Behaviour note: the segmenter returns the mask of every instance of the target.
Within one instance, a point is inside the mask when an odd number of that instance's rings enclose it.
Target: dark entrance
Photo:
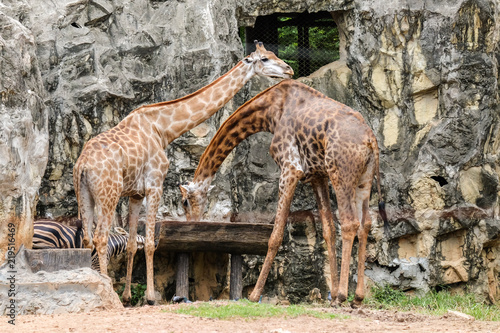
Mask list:
[[[255,50],[253,40],[262,41],[267,49],[272,51],[291,66],[294,70],[295,78],[308,75],[325,65],[339,59],[339,38],[337,28],[329,12],[305,13],[276,13],[271,15],[258,17],[253,28],[249,27],[241,29],[240,36],[245,46],[245,55],[249,54]]]

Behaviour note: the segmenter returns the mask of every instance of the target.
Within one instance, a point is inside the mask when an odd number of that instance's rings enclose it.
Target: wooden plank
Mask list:
[[[242,298],[243,283],[242,282],[242,256],[238,254],[232,254],[231,257],[230,285],[230,294],[229,296],[230,300],[237,300]]]
[[[269,238],[273,229],[273,225],[269,224],[245,223],[235,222],[197,222],[175,221],[161,221],[160,239],[158,250],[162,251],[177,252],[219,252],[235,254],[252,254],[265,255],[267,252]]]
[[[176,283],[176,296],[185,297],[189,299],[189,277],[188,279],[189,271],[189,253],[177,253],[177,260]]]
[[[26,249],[26,258],[33,273],[40,271],[52,272],[60,270],[69,270],[87,267],[90,268],[91,262],[91,249],[38,249],[34,250],[30,249]]]

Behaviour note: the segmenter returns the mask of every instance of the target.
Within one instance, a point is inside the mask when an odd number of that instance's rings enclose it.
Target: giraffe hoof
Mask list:
[[[352,301],[350,305],[352,307],[350,308],[356,309],[360,308],[362,304],[363,299],[361,298],[355,297],[353,301]]]
[[[347,299],[347,297],[345,295],[341,294],[339,294],[336,299],[336,302],[340,305],[346,301]]]
[[[130,307],[132,306],[130,300],[128,300],[122,299],[122,303],[124,307]]]
[[[352,302],[351,302],[350,306],[352,307],[350,308],[357,309],[361,307],[361,303],[358,303],[354,301]]]
[[[155,304],[155,300],[147,300],[147,304],[151,306],[153,306]]]
[[[341,307],[341,303],[337,300],[339,299],[335,299],[330,302],[330,307],[336,308],[340,308]]]

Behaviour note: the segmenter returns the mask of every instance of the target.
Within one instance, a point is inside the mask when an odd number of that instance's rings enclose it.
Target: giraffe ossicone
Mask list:
[[[229,101],[253,75],[259,75],[282,78],[291,78],[293,74],[292,68],[265,48],[261,43],[256,43],[256,50],[215,81],[191,94],[175,100],[142,106],[133,111],[113,128],[94,137],[85,144],[73,170],[73,180],[78,203],[79,215],[83,222],[85,232],[84,243],[86,247],[91,247],[95,243],[103,273],[107,274],[107,261],[106,254],[107,240],[119,198],[123,196],[129,197],[129,230],[130,240],[127,246],[128,255],[126,285],[122,298],[126,304],[131,298],[130,288],[133,259],[138,246],[135,241],[139,214],[143,199],[146,198],[146,241],[145,248],[147,275],[146,300],[151,304],[155,302],[153,272],[153,266],[155,218],[163,190],[163,182],[169,168],[169,161],[165,153],[167,145],[181,135],[206,120]],[[96,227],[93,239],[89,235],[95,217]]]
[[[332,302],[343,303],[347,297],[349,266],[354,238],[357,234],[359,240],[358,261],[358,279],[353,306],[358,306],[364,298],[364,274],[367,238],[372,224],[369,212],[369,201],[373,178],[377,177],[377,186],[380,203],[381,197],[379,166],[379,150],[376,138],[360,113],[326,96],[304,84],[291,80],[285,80],[262,92],[236,110],[221,126],[202,155],[194,176],[193,181],[181,186],[183,205],[188,220],[200,220],[206,207],[207,190],[219,167],[231,151],[242,141],[252,134],[263,131],[273,133],[270,149],[270,154],[281,169],[279,184],[279,199],[273,231],[270,237],[267,254],[257,282],[249,298],[256,302],[261,295],[272,264],[282,240],[291,202],[298,181],[311,182],[314,191],[323,228],[323,235],[327,246],[330,269]],[[342,262],[339,280],[338,276],[335,245],[335,229],[329,196],[329,179],[337,196],[342,238]],[[379,211],[385,224],[387,223],[383,204],[379,204]]]

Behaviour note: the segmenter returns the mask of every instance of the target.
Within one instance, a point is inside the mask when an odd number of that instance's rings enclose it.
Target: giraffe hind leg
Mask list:
[[[358,253],[358,269],[357,267],[358,278],[355,297],[351,305],[353,307],[359,307],[364,299],[365,293],[364,277],[365,273],[366,251],[368,235],[370,231],[372,223],[369,211],[369,199],[371,191],[372,182],[374,175],[373,164],[370,164],[366,171],[362,176],[356,191],[356,202],[358,209],[358,215],[361,221],[361,225],[358,231],[358,238],[359,242]]]
[[[86,182],[87,181],[82,180],[80,187],[80,200],[79,207],[82,220],[83,238],[83,246],[86,248],[93,248],[93,243],[91,235],[94,221],[94,200],[91,192]]]
[[[127,267],[126,282],[124,291],[122,295],[122,301],[125,306],[130,306],[131,294],[131,279],[133,267],[133,263],[134,259],[137,249],[137,227],[140,210],[142,206],[142,199],[135,199],[131,197],[129,199],[129,238],[127,244]]]
[[[107,270],[108,260],[107,256],[108,244],[109,228],[104,227],[98,223],[94,236],[93,240],[98,257],[100,273],[107,276]],[[105,218],[105,222],[109,218]]]
[[[106,199],[96,202],[96,210],[98,213],[98,221],[93,239],[96,251],[98,255],[101,274],[107,275],[108,259],[108,241],[110,228],[115,218],[115,211],[119,198],[119,193],[121,193],[121,189],[119,186],[114,188],[114,191],[98,197]]]
[[[368,200],[365,200],[363,206],[363,221],[359,230],[358,233],[359,246],[358,251],[358,278],[356,290],[354,299],[351,306],[355,308],[360,306],[364,298],[365,294],[365,287],[364,280],[365,270],[366,254],[367,242],[368,234],[371,228],[371,219],[369,215],[368,206]]]
[[[336,299],[338,292],[339,283],[338,276],[335,241],[335,225],[333,219],[333,215],[331,210],[329,194],[328,179],[316,179],[312,181],[313,189],[317,200],[320,217],[322,222],[323,234],[327,248],[329,260],[331,280],[331,296],[332,300]]]
[[[153,262],[155,247],[155,237],[156,215],[160,202],[162,191],[162,186],[158,184],[158,187],[150,191],[147,197],[147,205],[146,214],[147,218],[146,225],[145,247],[144,247],[146,258],[146,270],[147,279],[146,300],[149,305],[154,305],[155,303],[154,274],[154,269]]]
[[[339,291],[337,297],[336,303],[339,304],[343,303],[347,299],[348,293],[348,284],[350,269],[350,265],[352,250],[354,239],[359,228],[360,223],[357,217],[355,199],[354,189],[344,189],[337,187],[335,189],[339,210],[342,240],[342,256],[340,277],[339,286]]]

